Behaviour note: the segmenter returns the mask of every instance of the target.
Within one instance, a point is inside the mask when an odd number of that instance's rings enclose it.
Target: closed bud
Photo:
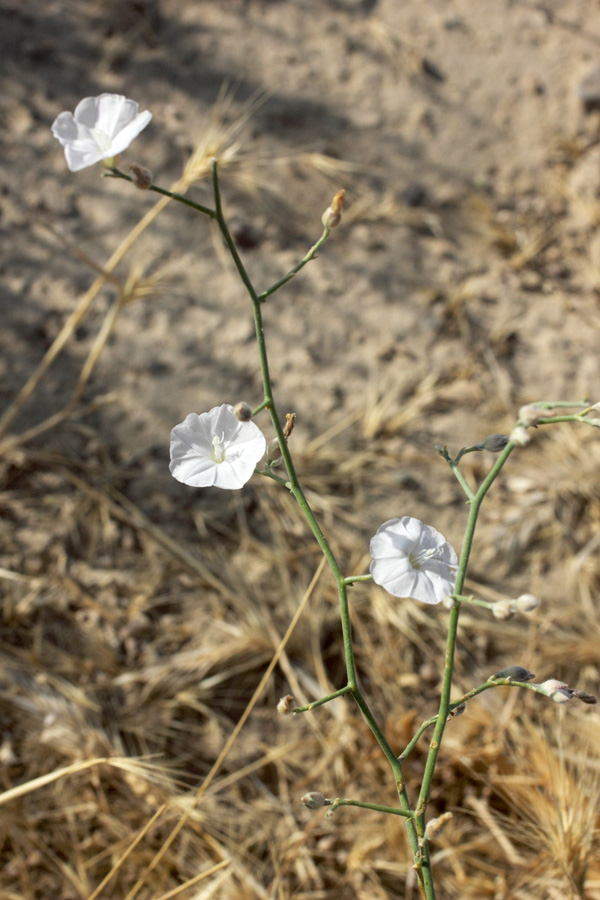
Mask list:
[[[500,600],[493,605],[492,610],[494,617],[499,620],[507,620],[513,613],[511,605],[512,601],[508,600]]]
[[[321,792],[316,791],[314,792],[310,792],[302,796],[301,799],[302,804],[309,810],[316,810],[330,804]]]
[[[533,404],[529,404],[521,407],[518,413],[518,418],[522,425],[526,427],[535,426],[539,423],[540,419],[548,417],[548,412],[540,409]]]
[[[235,415],[238,420],[244,422],[249,421],[252,417],[252,411],[249,405],[245,401],[240,401],[235,405],[233,409]]]
[[[271,467],[278,466],[281,462],[281,450],[277,439],[274,439],[269,442],[267,449],[267,464]]]
[[[131,163],[128,167],[132,173],[132,179],[134,184],[138,189],[145,190],[149,189],[152,184],[152,173],[147,169],[135,163]]]
[[[494,680],[507,679],[511,681],[522,682],[527,682],[532,680],[535,676],[535,675],[522,666],[515,665],[509,667],[494,674],[490,680]]]
[[[565,683],[556,679],[549,679],[539,685],[539,688],[545,693],[549,694],[553,691],[564,689],[568,689],[568,685]]]
[[[425,829],[425,839],[430,840],[439,835],[445,826],[452,817],[452,812],[446,812],[440,816],[429,821]]]
[[[341,210],[343,203],[345,192],[344,190],[340,190],[334,196],[330,207],[323,213],[322,220],[323,225],[326,230],[330,230],[338,226],[341,220]]]
[[[572,699],[574,693],[573,689],[570,689],[567,684],[556,679],[549,679],[537,686],[541,692],[557,703],[565,703]]]
[[[295,705],[295,701],[292,695],[288,694],[280,699],[278,703],[276,708],[278,713],[284,715],[288,715],[292,713],[294,709]]]
[[[509,438],[510,441],[517,446],[524,447],[530,443],[531,437],[526,428],[521,425],[517,425],[511,432]]]
[[[449,717],[459,717],[465,712],[466,708],[466,702],[462,702],[457,706],[449,712]]]
[[[478,447],[493,452],[499,452],[505,448],[508,443],[509,439],[505,434],[494,434],[485,438]]]
[[[574,690],[572,696],[577,699],[586,704],[594,705],[598,702],[596,697],[587,693],[587,692],[580,690]]]
[[[514,611],[522,612],[525,613],[532,612],[538,608],[540,604],[540,600],[532,594],[524,594],[511,601],[511,606]]]

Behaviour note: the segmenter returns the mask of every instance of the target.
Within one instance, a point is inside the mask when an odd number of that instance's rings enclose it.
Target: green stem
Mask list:
[[[402,760],[406,759],[412,751],[418,742],[421,736],[427,728],[434,724],[439,717],[436,715],[431,718],[423,722],[419,727],[404,750],[397,759]]]
[[[348,693],[352,693],[352,687],[349,685],[348,685],[311,703],[303,707],[295,707],[292,711],[292,713],[296,714],[310,711],[335,699]]]
[[[585,423],[586,419],[580,414],[574,414],[572,415],[565,415],[542,418],[537,421],[535,425],[548,425],[567,422],[578,422]]]
[[[286,478],[284,478],[276,474],[271,468],[266,468],[261,470],[255,469],[255,473],[262,475],[275,481],[288,489],[289,483]]]
[[[216,211],[195,202],[181,194],[172,192],[153,184],[145,189],[170,198],[208,216],[214,220],[216,217]],[[110,168],[105,172],[104,177],[115,178],[119,178],[135,184],[135,179],[115,168]]]
[[[458,601],[462,604],[466,603],[471,605],[493,610],[495,603],[478,599],[471,595],[457,595],[453,594],[454,599]]]
[[[336,798],[331,804],[331,808],[327,816],[332,815],[335,810],[342,806],[351,806],[373,810],[410,819],[414,818],[414,813],[410,810],[405,810],[373,803],[359,801],[343,798]]]
[[[464,703],[481,693],[492,688],[500,686],[506,686],[524,688],[536,692],[541,693],[536,686],[525,682],[519,682],[504,678],[505,679],[490,680],[480,685],[453,701],[449,705],[449,713]],[[399,760],[403,760],[407,758],[415,747],[424,732],[438,721],[439,714],[436,715],[422,722],[403,752],[398,756]]]
[[[358,582],[365,582],[372,581],[374,577],[370,574],[365,575],[355,576],[347,576],[344,580],[345,584],[349,585]]]
[[[536,401],[531,404],[527,404],[539,409],[568,408],[580,408],[587,409],[591,407],[587,401]]]
[[[450,699],[458,623],[460,614],[460,605],[450,609],[447,645],[438,715],[430,745],[417,806],[417,830],[424,835],[424,817],[431,790],[432,781],[441,742],[450,708]],[[462,594],[478,516],[482,501],[516,445],[509,442],[499,456],[494,465],[470,502],[469,513],[457,575],[455,590],[456,595]]]
[[[252,417],[256,416],[259,413],[268,406],[268,401],[266,400],[262,400],[264,401],[252,410]]]
[[[268,362],[262,315],[261,295],[257,293],[247,273],[230,233],[223,213],[216,160],[212,160],[212,175],[216,214],[216,220],[236,268],[252,302],[264,393],[264,406],[268,409],[278,442],[288,478],[287,486],[299,505],[336,581],[338,591],[348,690],[353,696],[373,734],[392,768],[401,808],[406,813],[411,811],[404,785],[401,765],[380,728],[357,684],[350,615],[347,594],[347,584],[334,555],[301,488],[279,418],[274,400]],[[415,861],[422,858],[417,834],[412,821],[407,821],[408,838]],[[419,867],[418,874],[422,896],[434,899],[433,888],[429,894],[425,894],[423,884],[431,879],[430,873],[424,875]]]
[[[472,489],[468,483],[464,475],[460,469],[456,460],[450,462],[450,466],[453,472],[463,489],[469,501],[472,501],[475,495]]]
[[[310,249],[304,258],[282,278],[269,288],[258,295],[258,299],[263,302],[280,288],[288,282],[310,261],[315,258],[316,253],[328,238],[330,233],[330,229],[325,229],[322,235],[316,243]]]

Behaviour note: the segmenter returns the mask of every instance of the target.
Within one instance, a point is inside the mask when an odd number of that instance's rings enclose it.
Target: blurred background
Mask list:
[[[279,411],[298,414],[291,446],[305,491],[346,573],[367,572],[369,539],[385,519],[409,514],[435,526],[459,551],[466,519],[464,495],[433,445],[456,451],[511,428],[520,404],[536,400],[599,400],[600,8],[590,1],[360,0],[3,0],[0,4],[1,135],[0,198],[0,509],[2,794],[0,898],[221,898],[240,900],[417,898],[403,825],[375,813],[341,808],[332,820],[299,804],[306,790],[391,805],[395,788],[374,741],[351,702],[341,699],[301,718],[277,717],[274,706],[286,692],[306,703],[345,683],[335,583],[325,570],[312,588],[302,616],[244,726],[222,755],[320,565],[320,554],[289,494],[256,477],[240,492],[194,491],[168,475],[169,430],[191,411],[263,398],[250,303],[208,219],[88,168],[72,175],[49,128],[58,114],[101,92],[126,94],[154,117],[121,159],[150,167],[157,183],[211,206],[210,157],[219,158],[223,202],[237,245],[258,290],[268,287],[299,261],[322,232],[320,217],[338,188],[347,190],[343,221],[314,261],[264,305],[265,327]],[[557,900],[600,897],[600,854],[595,837],[599,796],[598,709],[500,687],[479,697],[446,729],[430,813],[454,812],[434,854],[439,900]],[[580,425],[536,429],[529,447],[514,454],[483,508],[467,588],[488,601],[533,592],[543,600],[537,615],[498,622],[482,608],[462,613],[454,697],[511,664],[598,693],[600,456],[598,432]],[[365,693],[398,753],[437,705],[448,611],[396,600],[371,584],[351,591],[358,668]],[[484,451],[464,458],[463,470],[473,485],[483,480],[495,457]],[[420,782],[428,742],[424,737],[405,767],[411,797]]]

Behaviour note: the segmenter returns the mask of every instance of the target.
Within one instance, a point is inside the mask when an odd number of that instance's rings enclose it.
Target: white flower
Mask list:
[[[76,106],[75,113],[67,112],[60,113],[52,125],[52,133],[64,148],[66,160],[70,170],[75,172],[103,160],[110,160],[127,148],[132,141],[148,124],[152,117],[150,111],[138,112],[138,103],[118,94],[104,93],[96,97],[85,98]]]
[[[373,581],[395,596],[404,598],[408,597],[430,604],[437,604],[453,593],[456,580],[457,555],[452,547],[437,530],[415,518],[405,516],[384,522],[370,542],[370,550],[373,561],[370,566]]]
[[[239,489],[250,479],[258,462],[265,453],[266,443],[264,436],[254,422],[240,422],[236,417],[232,405],[224,404],[199,415],[192,413],[172,430],[170,449],[170,472],[178,481],[194,487],[214,486],[226,489]]]

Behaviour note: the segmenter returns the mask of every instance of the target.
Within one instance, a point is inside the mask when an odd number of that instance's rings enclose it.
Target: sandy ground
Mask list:
[[[320,235],[320,217],[336,189],[346,188],[345,219],[316,260],[266,304],[265,321],[279,408],[297,412],[295,446],[316,491],[323,470],[339,495],[356,547],[339,537],[346,559],[363,560],[368,538],[386,517],[408,513],[432,522],[459,544],[461,495],[432,448],[438,442],[456,448],[509,428],[521,403],[543,399],[599,399],[600,182],[599,113],[583,106],[579,87],[600,62],[600,8],[586,0],[536,2],[448,0],[254,0],[129,2],[4,0],[0,5],[1,135],[0,404],[8,409],[102,266],[156,199],[90,169],[71,175],[49,128],[55,116],[88,95],[122,92],[153,112],[153,121],[122,158],[148,166],[163,187],[176,181],[189,154],[215,125],[215,105],[239,150],[221,177],[224,204],[250,273],[260,291],[292,267]],[[133,264],[162,275],[155,295],[126,306],[85,388],[78,409],[111,392],[113,402],[6,451],[3,566],[38,577],[54,566],[72,574],[81,555],[96,569],[117,570],[134,557],[135,541],[123,539],[115,556],[82,549],[69,531],[72,509],[53,522],[47,506],[11,507],[9,493],[26,489],[31,464],[50,466],[49,457],[103,461],[130,502],[192,552],[197,552],[209,559],[215,534],[230,536],[239,523],[240,499],[186,493],[168,476],[168,431],[188,413],[243,399],[255,404],[262,399],[250,304],[205,219],[171,203],[114,273],[124,283]],[[116,291],[114,283],[101,292],[64,350],[7,430],[8,437],[22,434],[65,405]],[[517,590],[528,590],[533,569],[557,601],[565,587],[559,564],[497,558],[497,548],[512,548],[503,526],[527,529],[519,512],[510,521],[492,513],[475,576],[496,588],[504,578]],[[524,480],[509,485],[508,498],[545,490],[558,478],[566,494],[577,493],[583,456],[570,445],[557,475],[529,456]],[[551,518],[537,528],[576,554],[590,537],[575,514],[557,530]],[[206,179],[189,189],[192,199],[212,202]],[[597,452],[589,449],[586,485],[590,492]]]

